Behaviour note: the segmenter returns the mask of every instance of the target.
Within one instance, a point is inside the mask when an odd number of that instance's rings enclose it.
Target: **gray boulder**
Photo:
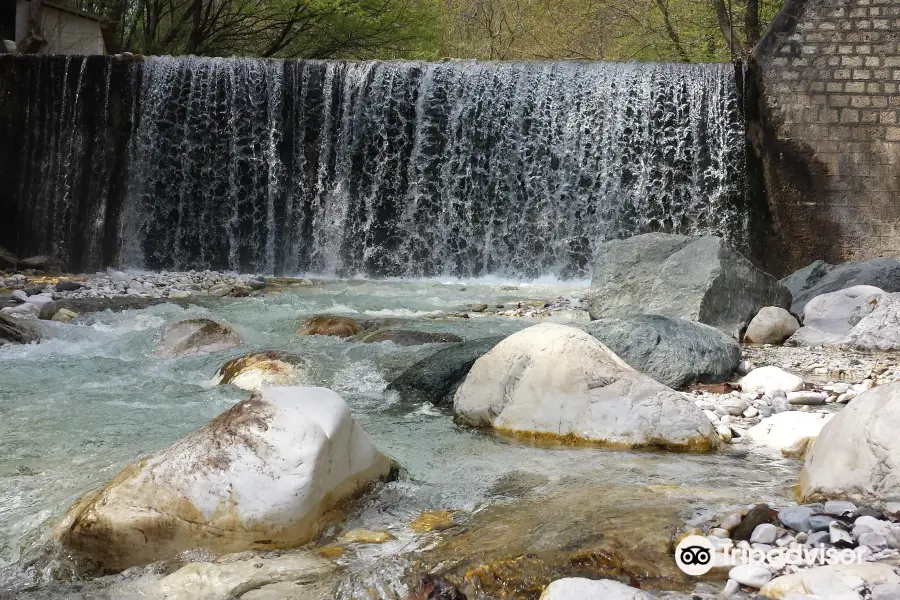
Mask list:
[[[860,320],[838,343],[842,348],[866,351],[887,351],[900,350],[900,293],[886,294],[877,299],[874,309]]]
[[[0,314],[0,345],[7,344],[26,344],[38,341],[39,337],[38,333],[27,324],[17,319]]]
[[[5,270],[14,270],[18,262],[18,258],[11,252],[4,247],[0,246],[0,271]]]
[[[885,292],[879,288],[865,285],[861,285],[819,295],[810,300],[804,308],[803,317],[804,326],[800,329],[787,341],[787,345],[803,346],[831,345],[838,342],[867,315],[872,312]]]
[[[418,402],[430,402],[436,406],[452,403],[453,394],[465,378],[475,361],[488,352],[506,336],[494,336],[454,344],[414,364],[402,373],[387,386],[387,390],[396,391],[405,401]]]
[[[57,258],[45,255],[40,255],[22,259],[18,263],[18,269],[21,270],[31,269],[49,272],[59,272],[64,270],[63,266]]]
[[[796,314],[802,314],[807,303],[812,299],[822,294],[832,292],[859,285],[867,285],[877,287],[887,292],[900,292],[900,261],[887,258],[859,261],[853,261],[834,266],[819,261],[783,279],[782,283],[791,291],[794,300],[790,310]]]
[[[591,290],[588,299],[591,319],[619,317],[643,313],[678,317],[711,325],[738,339],[746,326],[763,306],[789,308],[791,300],[789,291],[772,276],[758,269],[720,238],[712,236],[694,237],[654,233],[601,243],[598,248],[593,271]]]
[[[713,383],[727,380],[737,367],[741,359],[741,347],[731,338],[719,330],[703,324],[661,315],[636,315],[628,317],[599,319],[580,327],[606,346],[636,370],[670,387],[679,388],[695,383]]]

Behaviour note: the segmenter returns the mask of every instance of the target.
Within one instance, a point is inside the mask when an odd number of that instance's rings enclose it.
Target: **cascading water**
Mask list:
[[[613,63],[337,62],[190,58],[152,58],[143,62],[125,224],[123,263],[155,269],[222,268],[240,271],[411,276],[500,274],[527,278],[549,273],[566,276],[583,273],[597,240],[651,231],[724,234],[740,245],[747,231],[742,206],[744,137],[731,65],[617,64]]]

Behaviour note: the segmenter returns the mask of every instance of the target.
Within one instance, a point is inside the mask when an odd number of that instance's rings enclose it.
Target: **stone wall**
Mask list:
[[[832,262],[884,256],[900,256],[900,47],[900,0],[789,0],[755,52],[748,81],[757,86],[755,104],[749,111],[748,136],[759,160],[770,215],[773,234],[766,267],[782,274],[820,258]]]

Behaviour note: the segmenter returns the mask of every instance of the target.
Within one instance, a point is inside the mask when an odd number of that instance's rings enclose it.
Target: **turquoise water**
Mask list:
[[[364,549],[347,560],[359,567],[383,554],[406,552],[413,542],[401,527],[425,509],[472,509],[490,500],[489,488],[511,471],[536,475],[551,483],[565,477],[591,478],[600,481],[694,486],[716,490],[709,504],[744,503],[759,499],[785,500],[798,470],[795,462],[726,452],[713,457],[530,447],[455,426],[450,413],[384,396],[384,386],[405,367],[440,348],[436,345],[401,348],[392,343],[360,344],[323,336],[301,337],[294,334],[299,324],[312,313],[337,312],[360,318],[397,318],[407,328],[453,332],[467,339],[512,332],[531,324],[527,320],[488,316],[456,320],[440,316],[484,301],[492,305],[526,299],[551,299],[585,292],[581,284],[521,284],[518,290],[503,290],[500,283],[333,281],[273,298],[204,299],[201,306],[179,307],[168,303],[142,310],[85,315],[74,326],[44,321],[45,340],[36,346],[0,346],[0,596],[27,587],[50,590],[54,564],[39,560],[49,528],[79,495],[111,479],[123,466],[173,443],[248,394],[236,388],[208,384],[216,369],[228,358],[258,349],[286,350],[306,358],[316,383],[340,391],[378,446],[404,465],[406,477],[379,489],[350,516],[346,527],[387,528],[397,533],[398,541]],[[244,346],[209,356],[157,360],[150,355],[167,322],[204,314],[231,323],[245,339]],[[84,598],[77,589],[68,589],[67,597]]]

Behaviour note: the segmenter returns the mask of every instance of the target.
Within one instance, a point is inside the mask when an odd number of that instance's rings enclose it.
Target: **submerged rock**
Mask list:
[[[763,344],[781,344],[798,330],[800,326],[796,318],[783,308],[777,307],[764,307],[757,314],[750,323],[744,335],[744,341],[748,343]]]
[[[153,352],[154,356],[160,358],[206,354],[212,353],[240,345],[242,341],[238,333],[228,325],[205,318],[195,318],[176,322],[167,326],[160,341]]]
[[[303,326],[297,330],[297,335],[323,335],[334,336],[343,338],[352,336],[358,334],[362,329],[359,323],[354,319],[347,317],[328,315],[316,315],[307,319]]]
[[[100,571],[109,572],[171,558],[188,549],[199,548],[218,553],[296,547],[313,538],[328,522],[327,514],[337,503],[354,495],[391,472],[391,460],[380,452],[351,415],[346,403],[332,390],[313,387],[269,388],[230,408],[208,424],[163,451],[126,468],[104,487],[89,493],[75,503],[53,532],[54,538],[71,551],[86,556]]]
[[[900,429],[900,382],[876,387],[859,395],[825,425],[808,454],[800,478],[798,493],[803,502],[816,502],[833,499],[846,499],[862,505],[882,507],[884,503],[900,501],[900,440],[897,434]]]
[[[772,276],[759,270],[721,239],[713,236],[693,237],[656,233],[649,233],[622,240],[614,240],[602,243],[596,252],[589,302],[590,318],[618,317],[642,313],[678,317],[711,325],[738,339],[742,331],[762,307],[771,306],[786,308],[790,306],[790,292]]]
[[[0,314],[0,345],[7,344],[27,344],[38,341],[40,337],[37,331],[29,325],[15,318]]]
[[[695,383],[714,383],[726,381],[737,367],[741,359],[741,347],[731,338],[713,327],[683,319],[654,315],[637,315],[629,317],[602,319],[580,326],[635,369],[668,386],[679,388]]]
[[[373,331],[360,333],[355,339],[364,343],[376,343],[389,341],[401,346],[409,346],[436,343],[440,343],[463,342],[462,338],[452,333],[440,333],[388,328],[381,328]]]
[[[654,596],[635,588],[614,580],[605,579],[601,580],[594,580],[576,577],[571,577],[557,580],[550,584],[540,596],[540,600],[585,600],[593,598],[607,600],[655,600]]]
[[[580,444],[594,444],[630,448],[648,447],[707,452],[718,445],[718,438],[709,420],[703,412],[679,393],[634,370],[607,348],[584,331],[565,325],[543,323],[525,329],[508,337],[476,361],[454,397],[454,411],[459,422],[476,427],[489,427],[526,438]]]
[[[217,372],[212,380],[214,385],[225,384],[231,384],[242,389],[253,391],[258,391],[265,387],[294,385],[311,383],[311,379],[305,371],[303,361],[294,357],[280,357],[278,353],[271,352],[255,353],[232,359],[226,362]]]
[[[388,385],[386,389],[396,391],[405,401],[416,402],[430,402],[436,406],[447,404],[452,400],[452,396],[468,373],[475,361],[489,351],[506,336],[493,336],[454,344],[409,367]]]

